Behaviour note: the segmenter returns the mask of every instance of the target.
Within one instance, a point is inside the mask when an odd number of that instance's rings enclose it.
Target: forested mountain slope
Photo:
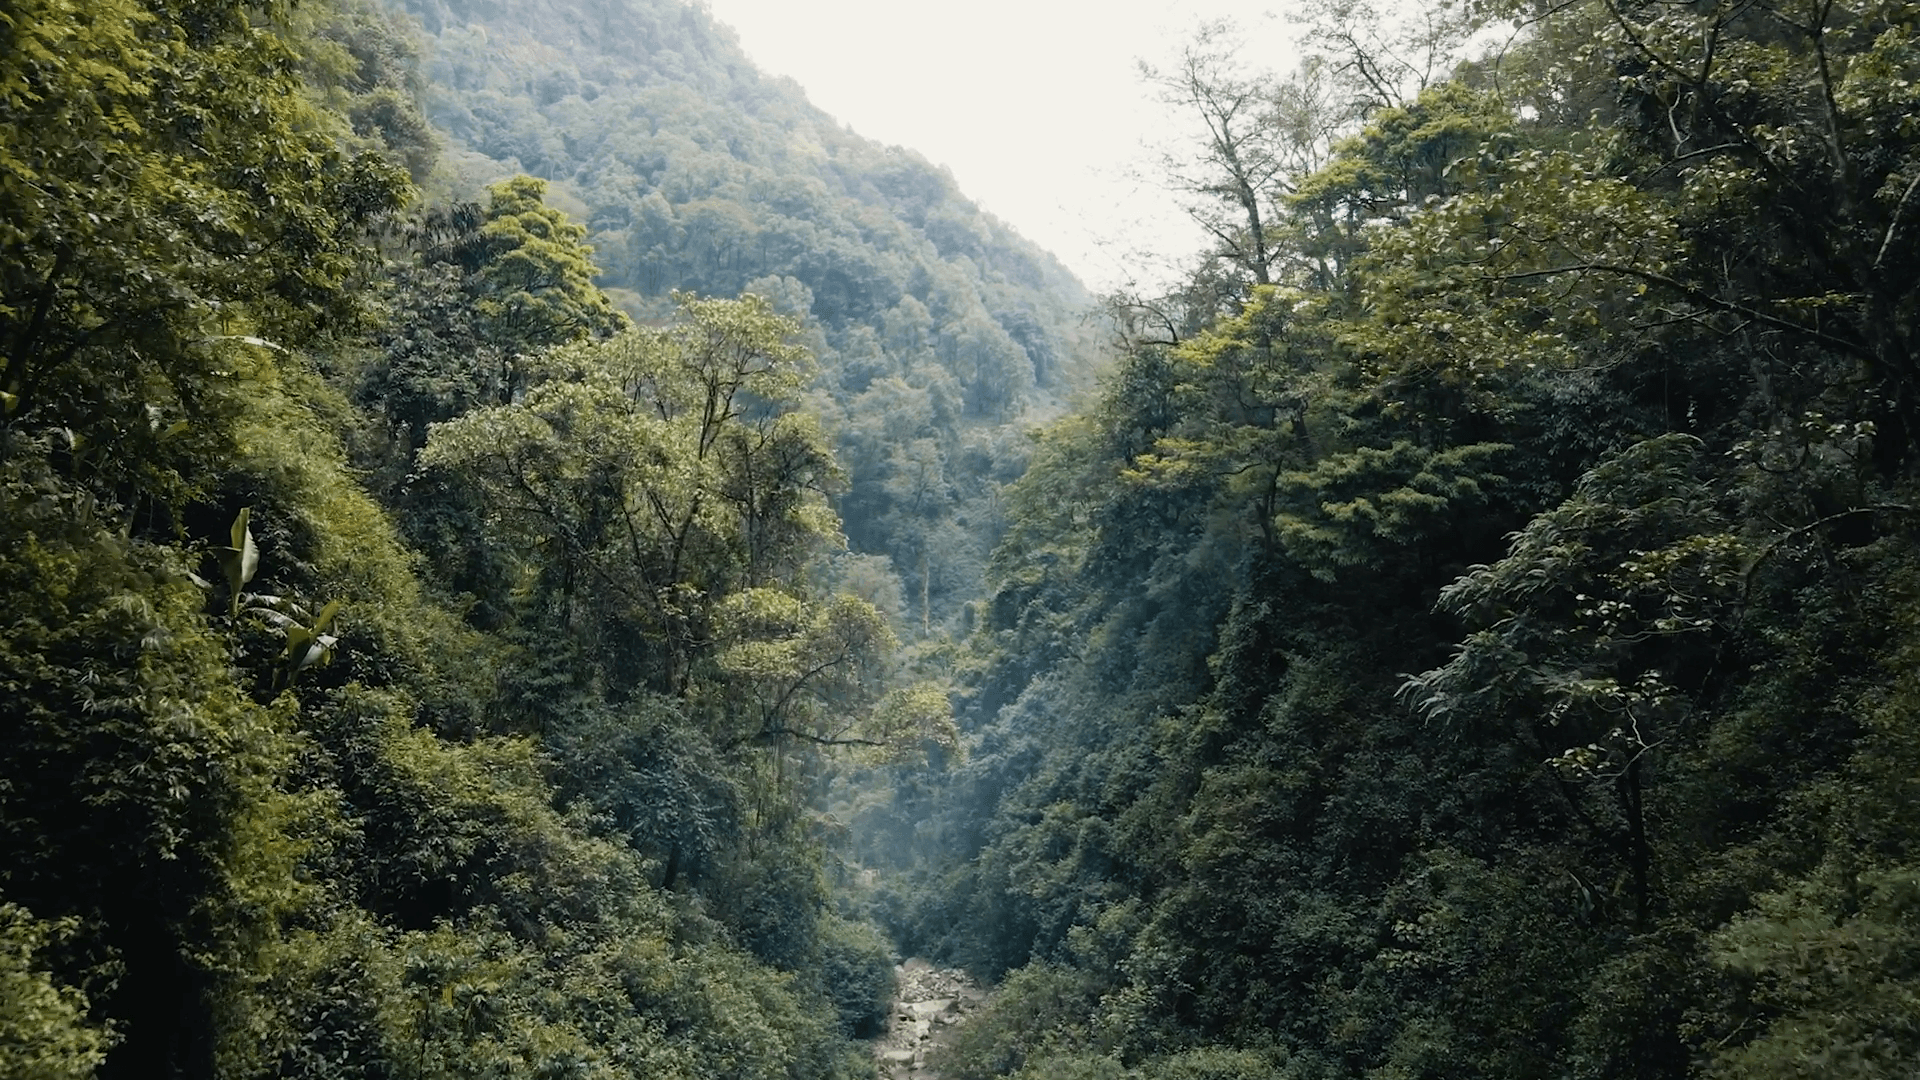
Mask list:
[[[1100,335],[1083,320],[1092,300],[1064,267],[964,198],[948,175],[909,150],[867,141],[810,105],[794,83],[758,72],[704,8],[677,0],[543,0],[536,2],[408,0],[426,32],[429,116],[450,141],[449,160],[468,181],[524,172],[550,181],[557,198],[581,214],[608,293],[638,319],[663,316],[675,289],[719,297],[754,291],[810,321],[823,373],[820,401],[852,485],[839,503],[854,550],[889,557],[907,587],[915,622],[924,630],[974,597],[999,518],[993,487],[1019,475],[1028,452],[1022,430],[1090,380]]]
[[[888,614],[831,580],[842,532],[830,501],[845,483],[812,402],[817,363],[798,324],[761,298],[678,298],[638,327],[597,287],[584,235],[532,176],[507,177],[467,204],[422,201],[438,165],[411,33],[373,5],[26,1],[0,16],[0,813],[0,1077],[834,1077],[872,1074],[853,1039],[882,1018],[892,982],[887,942],[835,900],[814,793],[829,753],[901,759],[953,741],[942,690],[900,678]]]
[[[906,770],[860,820],[868,860],[891,867],[890,918],[902,945],[1004,980],[995,1013],[969,1025],[940,1070],[964,1078],[1905,1077],[1920,1071],[1920,820],[1916,820],[1920,623],[1919,128],[1914,6],[1900,3],[1581,3],[1495,9],[1524,29],[1504,49],[1425,85],[1393,58],[1441,53],[1475,29],[1436,7],[1410,50],[1384,50],[1344,5],[1322,8],[1324,57],[1283,80],[1247,76],[1203,37],[1166,81],[1204,136],[1188,171],[1223,244],[1173,296],[1134,298],[1134,344],[1095,407],[1053,425],[1009,497],[1010,529],[992,564],[991,616],[974,636],[962,716],[972,757],[946,776]]]
[[[884,1022],[894,948],[941,957],[1000,985],[934,1067],[950,1080],[1288,1080],[1905,1078],[1920,1072],[1920,246],[1920,9],[1907,2],[1482,5],[1415,12],[1413,36],[1386,42],[1364,4],[1315,5],[1317,58],[1286,79],[1245,74],[1212,28],[1156,80],[1203,134],[1180,172],[1219,245],[1170,295],[1116,298],[1126,350],[1090,405],[1022,436],[1083,359],[1071,285],[914,159],[865,146],[750,70],[700,8],[652,3],[416,6],[429,43],[374,1],[15,0],[0,35],[0,1077],[620,1077],[797,1080],[874,1075],[856,1039]],[[899,638],[974,627],[936,657],[958,686],[915,680]],[[878,872],[870,896],[836,886],[848,850]],[[1491,54],[1459,56],[1493,17],[1519,31]]]

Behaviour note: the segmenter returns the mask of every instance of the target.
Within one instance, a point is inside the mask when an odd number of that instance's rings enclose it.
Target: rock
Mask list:
[[[953,1026],[962,1024],[991,997],[961,969],[936,968],[924,958],[911,957],[896,964],[896,996],[891,1004],[889,1032],[871,1046],[881,1080],[939,1080],[937,1072],[928,1070],[928,1055],[936,1055],[952,1038]]]

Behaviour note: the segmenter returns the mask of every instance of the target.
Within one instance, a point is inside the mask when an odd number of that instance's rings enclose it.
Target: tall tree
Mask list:
[[[1268,122],[1277,92],[1270,76],[1242,73],[1233,24],[1222,21],[1204,24],[1171,67],[1164,70],[1143,62],[1140,73],[1158,90],[1164,103],[1199,122],[1201,153],[1196,157],[1169,155],[1165,164],[1176,186],[1202,200],[1189,207],[1189,214],[1214,238],[1223,253],[1261,286],[1272,283],[1270,263],[1275,254],[1271,206],[1283,183],[1287,154],[1279,141],[1283,133]]]

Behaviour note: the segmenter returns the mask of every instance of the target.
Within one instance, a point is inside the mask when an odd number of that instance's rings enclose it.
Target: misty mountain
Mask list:
[[[949,174],[910,150],[868,141],[810,104],[796,82],[757,70],[732,34],[702,7],[671,0],[539,0],[527,3],[408,0],[427,41],[428,108],[445,142],[441,183],[456,200],[501,177],[524,172],[550,181],[549,199],[587,224],[604,290],[642,322],[667,316],[675,289],[708,295],[763,294],[784,311],[809,318],[809,344],[822,362],[821,403],[852,483],[840,506],[854,549],[890,558],[923,631],[972,597],[1000,525],[993,488],[1020,475],[1029,452],[1023,429],[1058,412],[1068,395],[1091,384],[1098,334],[1082,319],[1093,299],[1063,265],[965,197]]]

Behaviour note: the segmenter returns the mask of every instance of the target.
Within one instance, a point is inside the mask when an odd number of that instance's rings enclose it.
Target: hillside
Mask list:
[[[1920,1074],[1920,45],[1912,0],[1308,7],[1310,58],[1290,72],[1263,71],[1214,23],[1148,76],[1190,128],[1171,181],[1217,241],[1167,293],[1109,298],[1112,369],[1097,375],[1074,284],[913,156],[864,144],[749,67],[701,8],[661,2],[427,5],[399,14],[372,0],[15,0],[0,37],[0,1078],[211,1080],[904,1080],[1904,1080]]]
[[[993,1009],[969,1022],[934,1068],[957,1080],[1601,1078],[1735,1080],[1910,1077],[1920,1070],[1920,832],[1915,797],[1920,595],[1916,204],[1920,181],[1912,5],[1639,5],[1600,1],[1500,10],[1525,29],[1495,52],[1409,72],[1396,58],[1448,53],[1481,28],[1436,5],[1390,50],[1362,6],[1317,9],[1323,60],[1286,73],[1231,65],[1203,34],[1167,80],[1198,137],[1185,175],[1221,241],[1183,290],[1138,300],[1130,347],[1095,404],[1046,429],[1030,470],[1008,490],[1010,529],[991,562],[989,615],[969,641],[957,709],[970,757],[951,771],[902,769],[849,804],[899,947],[1000,982]]]
[[[429,115],[446,140],[444,185],[453,198],[470,198],[479,184],[521,171],[550,181],[553,200],[586,223],[601,284],[621,307],[643,321],[668,313],[674,289],[721,297],[753,290],[808,321],[810,343],[821,361],[820,402],[851,484],[839,504],[854,551],[889,557],[921,630],[942,623],[973,597],[1000,519],[992,488],[1020,474],[1028,451],[1022,432],[1091,384],[1102,339],[1085,318],[1093,300],[1064,267],[966,199],[949,176],[906,148],[875,145],[811,106],[796,83],[755,70],[730,32],[700,7],[675,0],[551,0],[523,3],[410,0],[426,38]]]
[[[872,1075],[871,1057],[852,1040],[884,1020],[892,987],[889,946],[852,906],[838,902],[814,789],[836,753],[895,761],[953,744],[945,694],[896,670],[897,634],[900,585],[879,565],[847,559],[831,498],[846,487],[819,415],[817,339],[763,298],[676,296],[638,326],[595,284],[585,230],[548,202],[542,179],[510,175],[453,203],[420,198],[438,167],[415,38],[368,3],[261,5],[34,2],[0,20],[0,339],[0,1001],[0,1074],[10,1078],[629,1076],[787,1080]]]

